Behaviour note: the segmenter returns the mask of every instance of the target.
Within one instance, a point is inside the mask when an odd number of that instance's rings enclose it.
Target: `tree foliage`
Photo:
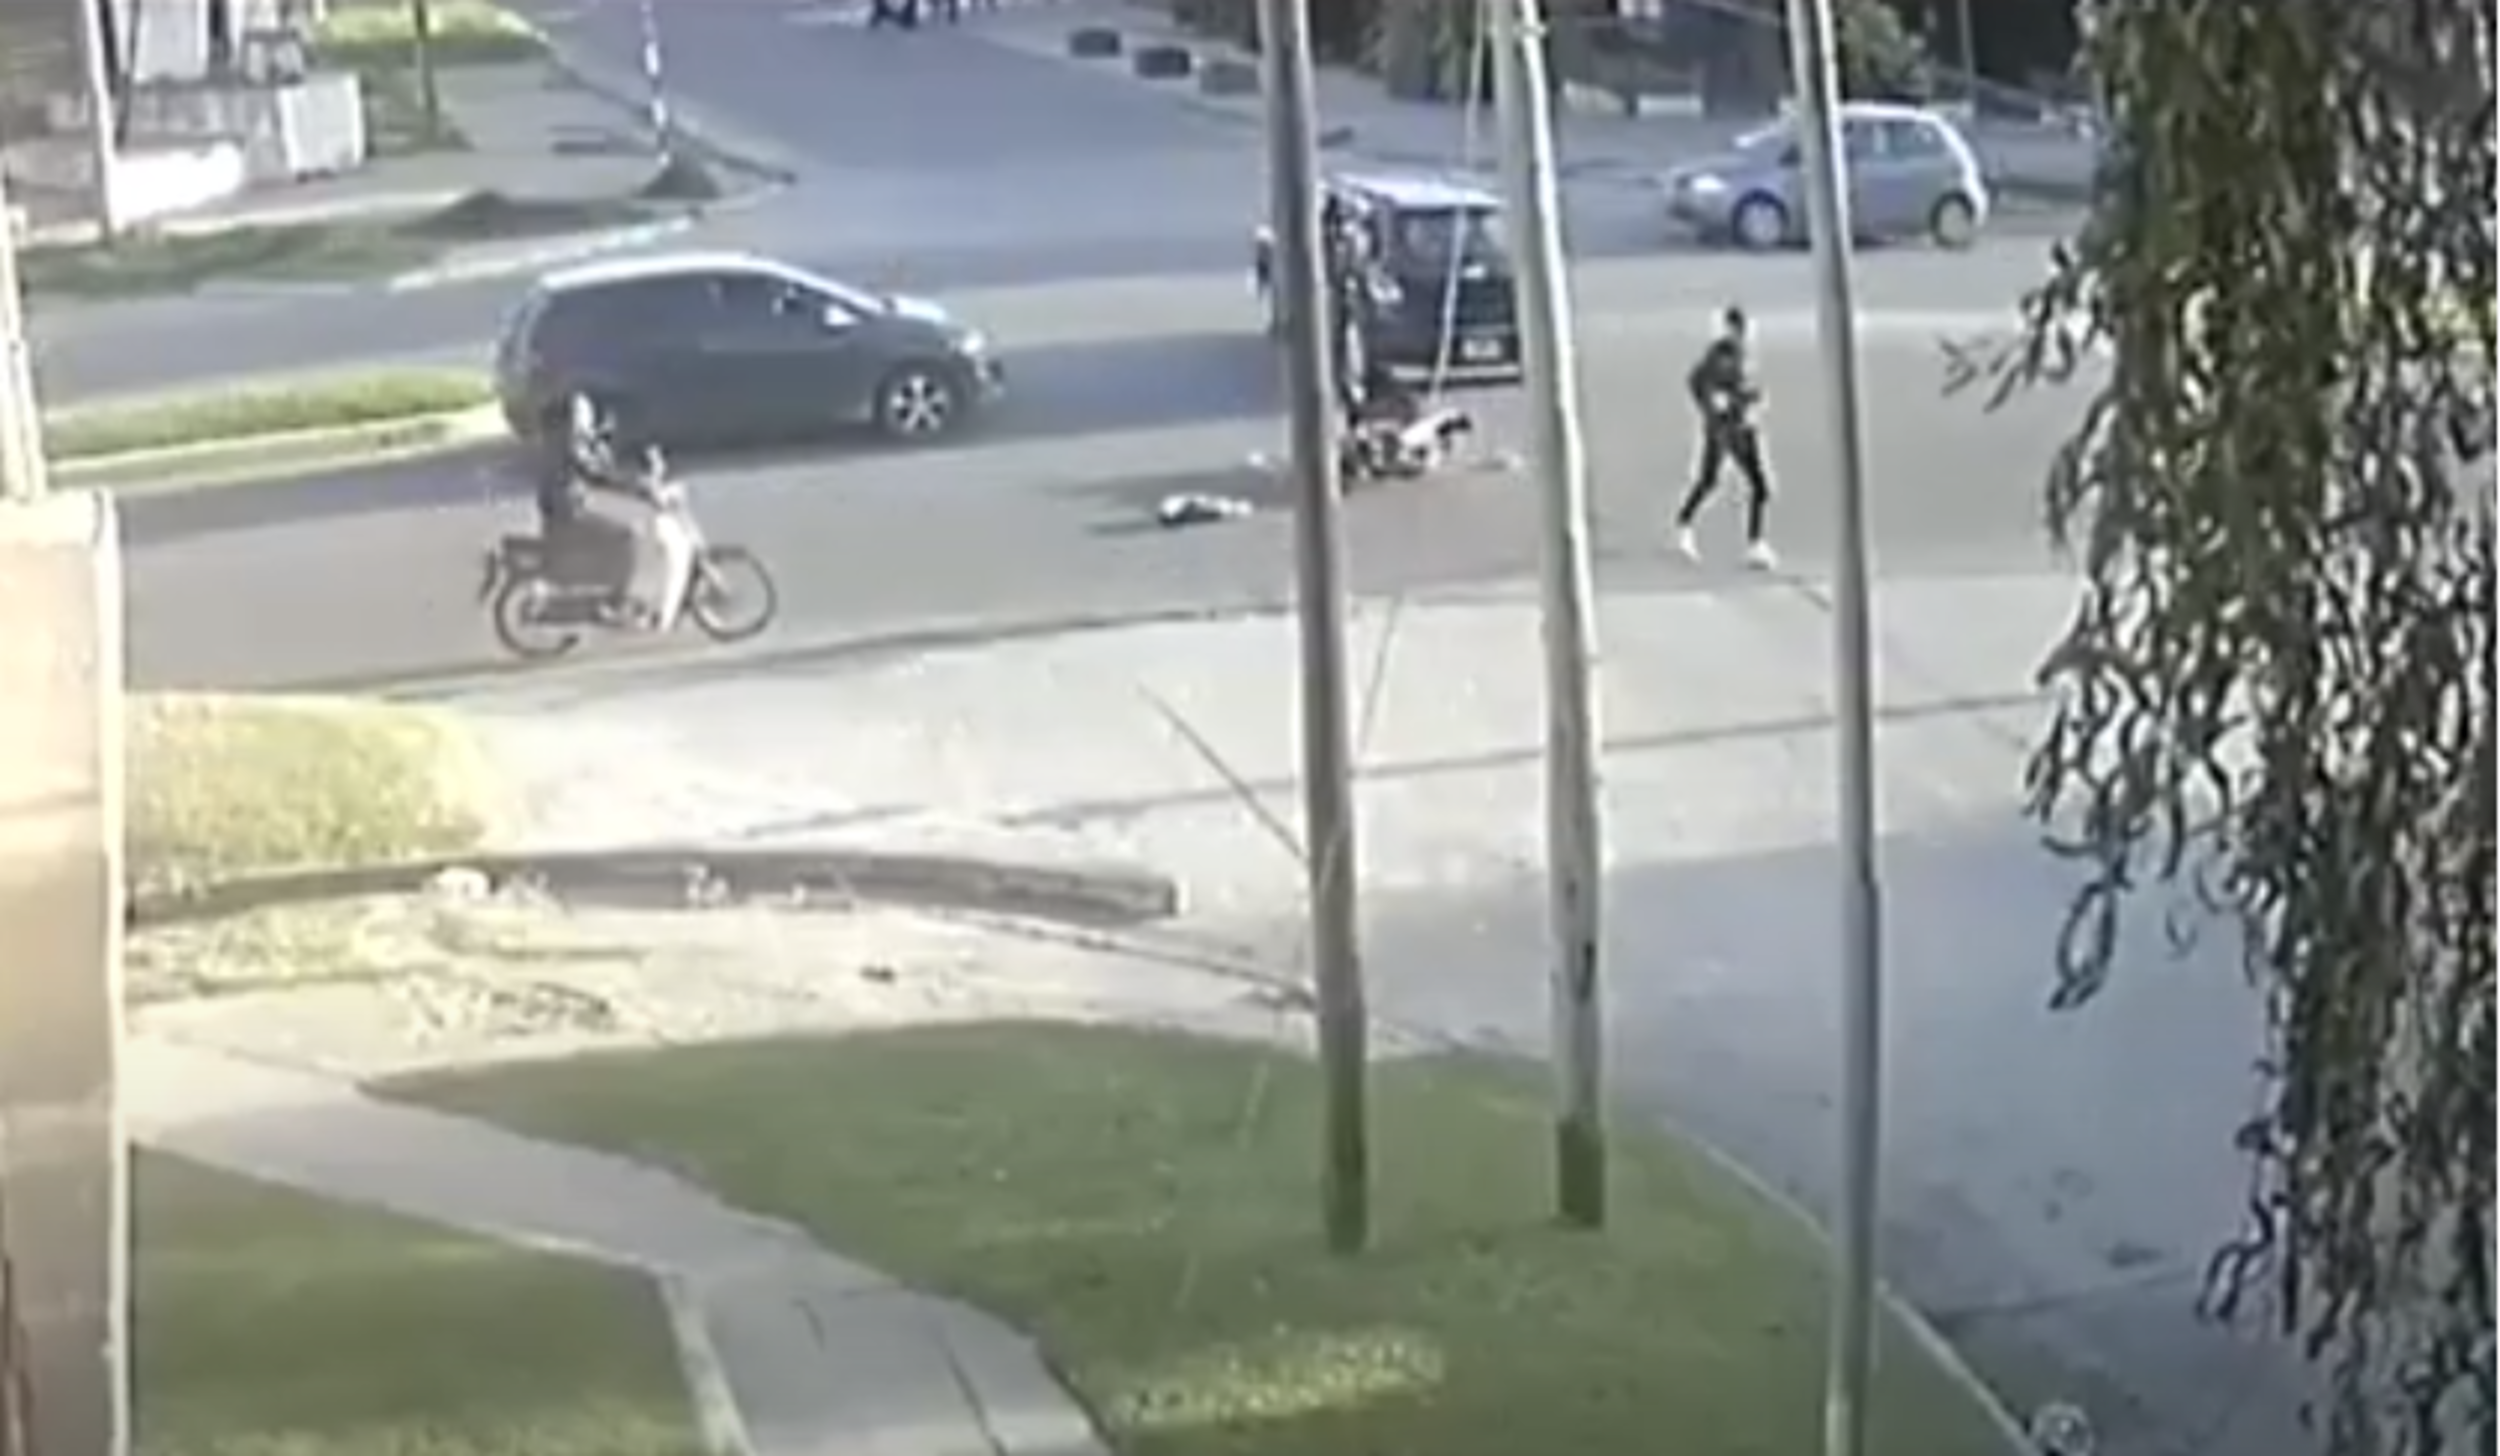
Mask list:
[[[2266,1099],[2240,1140],[2254,1167],[2246,1235],[2217,1257],[2209,1296],[2224,1315],[2264,1301],[2327,1377],[2314,1428],[2331,1456],[2413,1456],[2493,1449],[2494,846],[2492,416],[2494,271],[2493,10],[2486,0],[2104,0],[2093,8],[2084,54],[2107,119],[2109,159],[2094,213],[2029,300],[2019,347],[1965,369],[2003,394],[2053,380],[2088,388],[2091,402],[2046,482],[2049,525],[2083,574],[2077,612],[2041,670],[2056,706],[2028,776],[2034,814],[2087,873],[2060,946],[2060,1002],[2085,1001],[2110,973],[2124,916],[2158,910],[2177,936],[2217,911],[2228,917],[2267,1011]]]

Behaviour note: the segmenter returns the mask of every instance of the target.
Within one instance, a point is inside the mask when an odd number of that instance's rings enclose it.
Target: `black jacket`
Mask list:
[[[1721,337],[1708,345],[1687,374],[1687,388],[1706,423],[1716,429],[1749,428],[1761,394],[1747,349],[1734,338]]]

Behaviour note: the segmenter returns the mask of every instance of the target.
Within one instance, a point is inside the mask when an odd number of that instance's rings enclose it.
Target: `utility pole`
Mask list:
[[[1557,1082],[1556,1165],[1558,1214],[1568,1223],[1593,1228],[1604,1224],[1606,1204],[1602,1019],[1599,984],[1603,855],[1599,784],[1599,732],[1591,672],[1594,655],[1586,466],[1568,284],[1563,257],[1544,22],[1537,0],[1485,0],[1496,8],[1495,97],[1502,136],[1501,163],[1513,254],[1520,264],[1519,300],[1525,379],[1542,507],[1542,622],[1545,675],[1550,980],[1554,1071]]]
[[[0,501],[21,502],[41,499],[49,490],[40,416],[33,387],[30,351],[26,341],[21,293],[17,267],[18,240],[15,215],[10,202],[4,164],[0,166]]]
[[[666,174],[676,163],[677,137],[666,84],[661,28],[655,0],[640,0],[638,11],[640,34],[640,62],[646,89],[646,119],[651,132],[655,158],[660,173]]]
[[[125,13],[124,23],[133,33],[123,41],[124,56],[115,56],[102,13],[106,0],[67,0],[79,10],[82,78],[88,97],[88,142],[94,173],[97,238],[110,243],[118,235],[118,220],[114,203],[113,178],[118,156],[122,91],[130,84],[126,71],[136,59],[135,33],[145,7],[133,5]]]
[[[1306,825],[1304,836],[1320,1059],[1325,1088],[1322,1197],[1329,1247],[1344,1254],[1362,1250],[1369,1237],[1368,1020],[1360,957],[1350,701],[1346,655],[1347,598],[1342,537],[1333,328],[1340,326],[1323,262],[1311,53],[1305,0],[1261,0],[1274,262],[1272,283],[1282,316],[1291,467],[1299,487],[1295,523],[1301,656],[1302,751]]]
[[[1979,105],[1979,82],[1975,36],[1975,21],[1973,0],[1956,0],[1959,63],[1962,74],[1963,99],[1970,108],[1970,120],[1976,121]]]
[[[1803,153],[1826,409],[1825,434],[1836,450],[1837,564],[1833,610],[1841,883],[1842,1043],[1840,1050],[1840,1171],[1829,1361],[1825,1393],[1825,1456],[1866,1456],[1875,1332],[1875,1267],[1884,1069],[1884,975],[1874,755],[1870,554],[1852,278],[1852,230],[1844,181],[1832,0],[1788,0],[1797,119]]]

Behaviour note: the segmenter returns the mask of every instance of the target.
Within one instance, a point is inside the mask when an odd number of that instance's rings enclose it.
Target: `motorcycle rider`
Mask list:
[[[657,481],[640,478],[623,460],[613,424],[587,395],[576,393],[566,398],[561,419],[543,431],[535,500],[551,578],[558,586],[599,591],[602,614],[615,623],[666,629],[672,622],[691,570],[691,542],[683,531],[661,532]],[[641,569],[644,530],[629,518],[596,509],[598,496],[642,502],[654,511],[650,535],[662,578],[653,604],[638,602],[633,590]]]

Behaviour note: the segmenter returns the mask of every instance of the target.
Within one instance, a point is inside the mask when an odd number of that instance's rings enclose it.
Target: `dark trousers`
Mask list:
[[[631,588],[638,564],[639,538],[633,527],[611,517],[589,511],[548,523],[544,531],[549,576],[560,588],[597,590],[612,599],[622,599]]]
[[[872,28],[889,27],[916,29],[919,19],[919,0],[871,0],[867,23]]]
[[[1758,429],[1748,424],[1706,424],[1694,480],[1675,515],[1678,528],[1689,527],[1720,486],[1727,468],[1733,466],[1746,488],[1746,532],[1749,543],[1763,541],[1771,489],[1761,447]]]

